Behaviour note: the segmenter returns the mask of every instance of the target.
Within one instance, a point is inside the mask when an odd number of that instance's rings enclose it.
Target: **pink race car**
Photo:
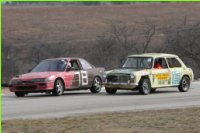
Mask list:
[[[49,59],[41,61],[36,67],[32,69],[29,73],[13,77],[10,82],[9,84],[9,88],[11,92],[14,92],[17,97],[22,97],[29,93],[42,92],[52,93],[53,95],[57,96],[62,95],[65,90],[76,90],[89,89],[93,93],[99,93],[101,90],[103,78],[103,76],[105,69],[103,68],[97,68],[95,67],[85,60],[81,58],[57,58],[53,59]]]

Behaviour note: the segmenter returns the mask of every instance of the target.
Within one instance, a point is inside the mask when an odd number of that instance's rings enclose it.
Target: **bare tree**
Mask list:
[[[93,57],[93,59],[91,60],[95,61],[95,64],[100,65],[98,66],[102,65],[107,68],[111,68],[109,67],[111,66],[116,66],[115,60],[114,62],[113,59],[114,55],[115,57],[116,50],[114,46],[115,46],[115,40],[109,36],[103,35],[102,36],[98,36],[96,39],[96,45],[93,45],[91,48],[93,52],[91,53],[91,57]],[[110,66],[107,64],[109,64],[110,61]],[[111,61],[112,59],[112,63]],[[93,56],[94,55],[96,56]]]
[[[3,84],[7,84],[11,78],[12,77],[15,75],[17,75],[19,73],[19,69],[17,63],[17,52],[13,50],[15,49],[10,45],[4,45],[4,44],[3,42],[2,49],[3,49],[2,54],[2,82]]]
[[[147,52],[150,48],[150,44],[155,34],[156,28],[155,24],[148,22],[146,22],[145,25],[146,27],[140,31],[137,30],[133,27],[131,27],[125,24],[120,24],[112,23],[110,24],[110,28],[101,36],[97,38],[98,49],[97,50],[98,55],[103,56],[107,55],[108,60],[112,60],[112,61],[119,60],[114,64],[118,64],[117,66],[122,63],[127,55],[131,54],[135,54]],[[116,54],[112,57],[112,53],[114,54]],[[109,56],[111,56],[112,58],[110,59]],[[105,58],[104,61],[106,60]]]
[[[191,62],[188,65],[194,70],[196,78],[200,76],[200,23],[195,23],[197,24],[189,25],[184,25],[181,27],[175,28],[173,27],[171,31],[166,34],[166,42],[168,45],[168,51],[171,51],[169,52],[177,54],[187,62]],[[191,61],[188,61],[189,60]],[[193,62],[195,63],[192,63]]]
[[[44,55],[45,48],[45,44],[41,43],[43,44],[33,45],[32,44],[29,48],[28,56],[29,62],[33,62],[34,64],[38,64],[41,60],[45,58],[45,53]]]
[[[147,25],[145,29],[144,28],[144,32],[143,35],[144,33],[144,37],[143,48],[142,53],[146,53],[148,49],[152,39],[154,37],[156,30],[156,25],[155,24],[150,22],[146,22],[146,26]]]
[[[53,58],[64,57],[68,56],[73,52],[74,48],[72,44],[68,44],[67,42],[56,42],[58,43],[54,43],[46,45],[45,46],[46,54],[48,57],[49,58]]]
[[[97,47],[95,54],[96,52],[96,56],[99,56],[102,64],[112,64],[112,67],[116,67],[120,65],[128,54],[133,53],[137,53],[138,51],[137,46],[136,48],[137,40],[134,34],[135,33],[134,29],[123,24],[119,24],[111,23],[109,27],[109,29],[100,36],[99,35],[96,39]],[[109,65],[105,67],[111,68],[110,67]],[[111,59],[112,61],[112,63],[111,63]]]

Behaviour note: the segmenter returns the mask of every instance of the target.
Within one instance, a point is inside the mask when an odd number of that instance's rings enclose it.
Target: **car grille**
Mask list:
[[[32,86],[17,86],[16,89],[19,90],[32,90],[36,89],[36,86],[34,85],[30,85]]]
[[[130,75],[109,75],[107,78],[107,82],[114,82],[127,83],[130,78]]]
[[[16,84],[18,85],[20,85],[27,84],[25,85],[29,84],[29,85],[34,83],[31,81],[21,81]]]

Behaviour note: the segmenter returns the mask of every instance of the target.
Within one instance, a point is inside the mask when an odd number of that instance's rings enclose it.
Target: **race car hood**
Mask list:
[[[137,71],[139,71],[139,69],[116,69],[108,71],[107,70],[106,74],[129,74],[133,73]]]
[[[41,78],[47,78],[54,75],[58,74],[60,72],[34,72],[30,73],[24,74],[14,77],[13,79],[23,79],[21,80],[25,79],[24,80],[28,79]]]
[[[142,69],[113,69],[115,70],[106,71],[107,76],[108,75],[117,74],[128,74],[143,75],[147,75],[148,74],[148,70]]]

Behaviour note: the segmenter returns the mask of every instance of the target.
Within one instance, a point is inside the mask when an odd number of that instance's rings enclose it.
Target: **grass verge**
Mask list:
[[[22,119],[14,120],[8,120],[2,121],[2,128],[3,128],[2,132],[5,133],[51,133],[58,132],[56,133],[71,132],[81,132],[86,133],[90,132],[101,133],[108,133],[115,132],[119,133],[123,132],[130,133],[145,133],[149,132],[156,133],[199,133],[200,129],[200,108],[186,108],[182,109],[165,110],[153,111],[132,112],[126,113],[112,113],[98,114],[86,116],[81,116],[61,118],[48,119],[26,120],[20,120]]]

